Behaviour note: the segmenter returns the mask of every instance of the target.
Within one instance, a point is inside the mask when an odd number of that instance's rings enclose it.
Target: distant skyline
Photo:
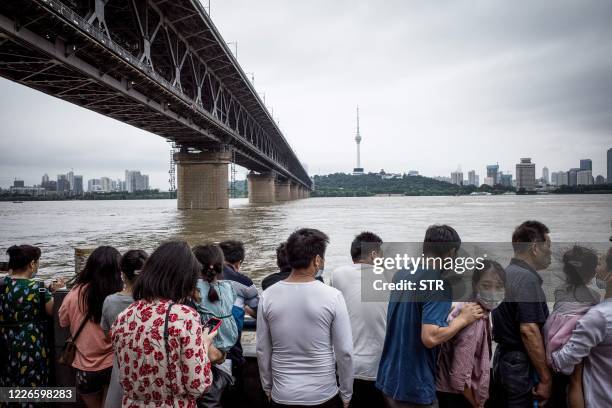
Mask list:
[[[363,0],[312,1],[306,2],[228,0],[212,4],[212,18],[227,42],[238,42],[238,59],[245,72],[255,72],[255,88],[263,94],[286,137],[301,161],[308,166],[310,174],[350,173],[355,165],[355,105],[360,107],[361,163],[366,172],[407,172],[414,169],[427,176],[448,176],[459,167],[466,173],[472,169],[483,178],[486,165],[499,163],[501,171],[513,173],[521,157],[531,157],[539,176],[544,165],[552,172],[578,167],[581,158],[593,160],[593,176],[606,175],[606,156],[612,133],[612,41],[612,2],[601,0],[546,0],[535,3],[460,0],[446,3],[392,0],[377,3]],[[30,185],[39,183],[44,172],[53,178],[72,170],[88,179],[102,176],[120,179],[125,169],[136,168],[149,175],[152,188],[168,189],[169,145],[159,137],[45,95],[4,79],[0,79],[3,108],[0,112],[0,186],[8,187],[16,176]]]

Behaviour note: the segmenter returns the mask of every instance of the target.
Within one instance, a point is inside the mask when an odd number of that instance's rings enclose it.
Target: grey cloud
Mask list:
[[[502,168],[512,171],[519,156],[533,156],[539,168],[546,164],[552,171],[575,167],[579,158],[592,157],[596,174],[604,172],[604,151],[610,147],[612,88],[612,2],[601,0],[550,0],[531,2],[487,1],[320,0],[304,1],[268,0],[227,0],[212,3],[212,17],[227,41],[238,41],[238,58],[246,72],[255,72],[255,87],[262,92],[294,149],[313,172],[349,171],[354,165],[354,112],[357,102],[362,106],[363,160],[367,170],[404,171],[415,168],[428,175],[446,174],[460,166],[466,171],[474,167],[481,176],[487,163],[499,161]],[[1,80],[0,91],[15,103],[0,112],[0,121],[11,124],[0,133],[0,175],[19,169],[65,168],[83,166],[85,172],[122,171],[126,167],[138,167],[155,175],[156,186],[166,188],[167,147],[161,138],[61,103]],[[35,143],[38,151],[22,152]],[[26,107],[36,112],[33,121]],[[21,140],[9,141],[16,134]]]

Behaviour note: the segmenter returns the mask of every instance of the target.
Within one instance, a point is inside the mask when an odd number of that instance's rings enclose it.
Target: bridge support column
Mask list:
[[[222,152],[176,153],[173,158],[177,164],[177,203],[178,209],[224,209],[229,208],[228,173],[228,165],[231,159],[231,152],[227,151]]]
[[[274,174],[268,173],[257,174],[253,173],[249,173],[247,177],[248,183],[248,191],[249,203],[258,204],[263,204],[274,203],[276,198],[275,179]]]
[[[295,200],[299,198],[298,193],[299,185],[292,182],[291,181],[290,188],[290,200]]]
[[[291,182],[289,181],[278,181],[276,184],[275,188],[276,198],[275,196],[276,201],[282,202],[283,201],[289,201],[291,198],[290,191],[291,187]]]

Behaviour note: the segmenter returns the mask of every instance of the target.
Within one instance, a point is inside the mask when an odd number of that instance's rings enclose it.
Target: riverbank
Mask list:
[[[473,185],[457,185],[427,177],[407,175],[389,177],[376,173],[370,173],[357,176],[343,173],[337,173],[323,176],[314,176],[315,191],[310,195],[314,197],[361,197],[384,196],[454,196],[477,195],[499,195],[506,194],[529,195],[542,193],[547,194],[612,194],[612,184],[569,186],[545,186],[539,187],[534,191],[528,191],[498,184],[493,186],[483,184],[478,187]]]
[[[103,200],[148,200],[171,199],[176,199],[176,192],[165,192],[157,190],[149,190],[145,191],[140,191],[131,193],[127,192],[88,192],[81,194],[64,194],[53,192],[48,192],[45,194],[36,195],[24,194],[0,194],[0,201],[7,202],[34,201],[80,201]]]

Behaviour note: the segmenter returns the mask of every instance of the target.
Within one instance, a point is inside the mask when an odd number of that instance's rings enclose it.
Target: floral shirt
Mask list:
[[[168,353],[166,353],[164,338],[164,326],[166,315],[170,301],[166,300],[148,301],[140,300],[133,303],[119,315],[111,329],[111,335],[115,357],[118,364],[120,382],[124,392],[122,407],[158,407],[162,406],[183,407],[195,407],[197,398],[207,391],[212,382],[211,365],[207,356],[209,343],[204,336],[198,313],[190,307],[178,304],[173,304],[168,317]]]

